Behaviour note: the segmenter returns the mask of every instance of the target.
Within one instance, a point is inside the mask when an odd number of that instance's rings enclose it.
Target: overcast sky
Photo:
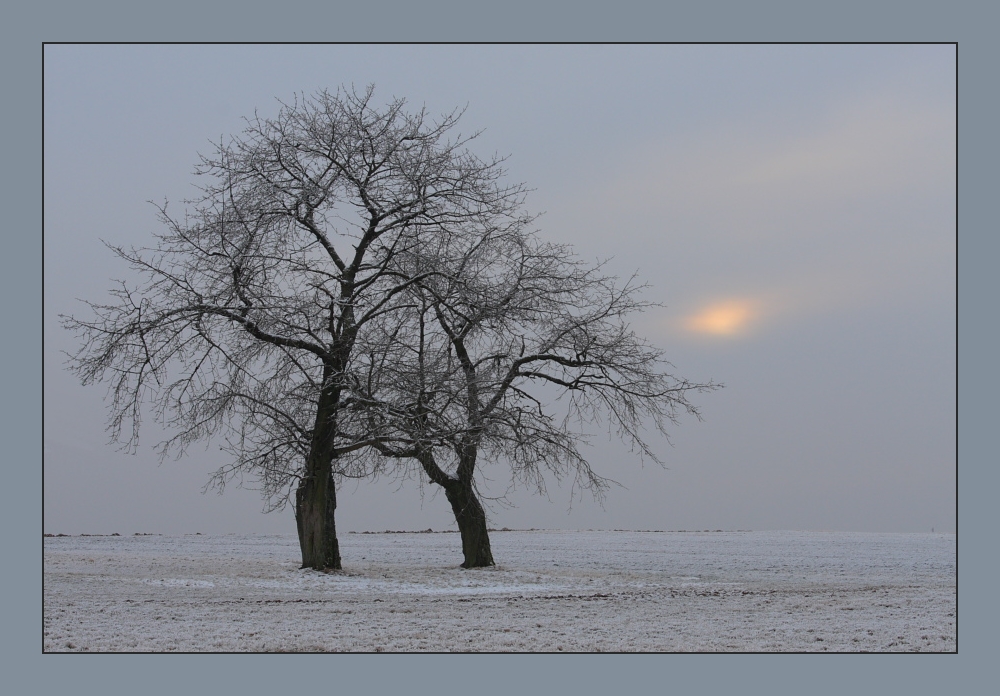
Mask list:
[[[780,529],[887,531],[955,531],[955,51],[953,46],[47,46],[45,50],[44,500],[46,533],[295,532],[290,511],[263,516],[257,492],[231,488],[221,497],[200,490],[221,461],[217,447],[193,448],[187,458],[160,464],[151,449],[161,436],[152,424],[144,430],[144,447],[133,457],[106,445],[104,388],[82,387],[64,368],[62,350],[74,350],[73,337],[58,325],[59,313],[87,313],[75,298],[100,299],[125,270],[99,241],[141,246],[159,229],[150,200],[180,201],[194,194],[192,168],[211,141],[241,130],[244,115],[272,115],[298,92],[374,83],[378,101],[400,96],[437,114],[466,106],[462,131],[485,130],[473,147],[480,155],[509,154],[510,177],[535,189],[528,201],[544,238],[573,244],[584,258],[606,258],[619,276],[637,271],[663,308],[635,317],[635,328],[663,348],[681,376],[725,383],[726,389],[697,397],[705,420],[686,419],[658,449],[668,468],[640,464],[628,451],[598,435],[588,457],[599,472],[620,482],[601,506],[553,484],[547,500],[518,489],[491,507],[493,525],[521,528]],[[450,506],[428,486],[386,479],[343,486],[338,509],[339,530],[453,528]],[[487,492],[506,494],[509,480],[502,469],[487,469]]]

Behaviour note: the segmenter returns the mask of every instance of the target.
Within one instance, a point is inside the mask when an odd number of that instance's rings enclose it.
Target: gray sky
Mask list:
[[[245,115],[271,115],[297,92],[374,83],[382,100],[398,95],[438,113],[468,104],[462,130],[486,129],[474,148],[482,155],[509,153],[511,177],[536,189],[529,200],[544,238],[572,243],[584,258],[614,257],[610,266],[622,276],[638,270],[664,308],[635,318],[635,327],[663,348],[682,376],[725,382],[726,389],[698,397],[706,421],[687,419],[659,449],[668,468],[646,465],[598,434],[589,458],[599,472],[621,482],[600,507],[553,485],[546,500],[519,490],[508,496],[515,507],[492,506],[494,525],[511,527],[671,529],[823,529],[889,531],[955,531],[955,52],[952,46],[257,46],[48,46],[45,51],[45,532],[294,532],[291,512],[262,516],[257,492],[232,488],[221,497],[199,492],[220,461],[217,448],[193,448],[186,459],[159,464],[151,449],[160,436],[150,423],[139,455],[127,456],[106,445],[103,387],[82,388],[61,365],[73,337],[59,328],[56,314],[85,311],[73,298],[100,299],[124,270],[98,240],[143,246],[158,229],[151,201],[193,196],[193,164],[213,139],[239,131]],[[447,501],[413,481],[346,484],[339,497],[340,530],[451,528]],[[493,495],[508,491],[506,473],[487,469]]]

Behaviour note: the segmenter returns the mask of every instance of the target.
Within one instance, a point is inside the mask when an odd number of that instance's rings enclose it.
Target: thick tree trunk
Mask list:
[[[461,535],[464,558],[462,568],[473,568],[493,566],[494,562],[491,550],[485,512],[470,484],[459,480],[454,480],[444,487],[446,496],[452,507]]]
[[[296,491],[296,506],[295,513],[302,558],[302,568],[312,568],[317,570],[342,569],[335,524],[336,492],[332,477],[328,471],[314,477],[304,479]]]
[[[296,522],[302,556],[302,568],[312,568],[318,570],[341,570],[341,562],[335,524],[336,492],[332,474],[334,455],[334,435],[336,431],[336,415],[340,391],[333,383],[333,378],[337,371],[337,365],[326,363],[323,376],[324,387],[319,399],[310,453],[307,458],[305,475],[296,491]]]

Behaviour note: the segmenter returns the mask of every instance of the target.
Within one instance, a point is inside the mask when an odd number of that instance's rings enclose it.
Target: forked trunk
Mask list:
[[[466,459],[463,466],[459,467],[459,478],[449,476],[438,466],[430,449],[418,452],[417,457],[431,481],[443,487],[447,498],[452,507],[461,537],[464,557],[463,568],[473,568],[495,566],[490,545],[485,511],[474,492],[471,479],[474,468],[474,455]]]
[[[335,525],[336,493],[332,477],[328,471],[324,474],[304,479],[296,491],[296,506],[295,513],[302,558],[302,568],[312,568],[318,570],[341,570],[341,561]]]
[[[457,480],[445,487],[446,496],[452,507],[460,531],[464,557],[463,568],[473,568],[493,566],[494,562],[491,550],[485,512],[470,484]]]

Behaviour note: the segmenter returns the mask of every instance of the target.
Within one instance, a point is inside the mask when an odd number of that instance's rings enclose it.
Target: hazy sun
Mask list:
[[[690,331],[719,335],[733,335],[742,331],[757,314],[754,303],[747,300],[731,300],[711,305],[688,317],[683,325]]]

